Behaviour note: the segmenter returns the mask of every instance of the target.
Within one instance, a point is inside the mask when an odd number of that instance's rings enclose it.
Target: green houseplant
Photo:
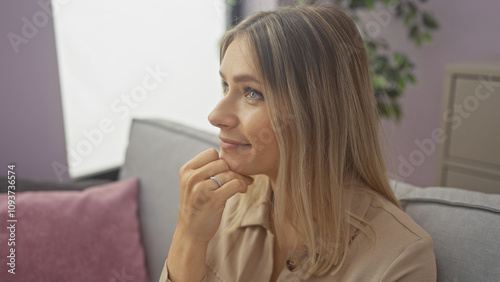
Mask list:
[[[347,12],[360,28],[370,63],[370,75],[379,114],[382,118],[391,119],[400,123],[402,116],[402,112],[399,100],[409,84],[417,84],[414,68],[414,63],[402,52],[390,50],[390,43],[383,38],[372,36],[362,28],[365,24],[362,15],[384,10],[400,20],[407,30],[409,39],[418,47],[427,42],[432,42],[433,38],[432,33],[438,29],[438,23],[432,13],[421,8],[421,4],[428,0],[331,0],[327,2],[333,3],[341,7]],[[229,25],[235,25],[242,18],[239,10],[240,4],[238,0],[227,0],[231,21]],[[325,1],[305,0],[298,0],[298,2],[288,1],[280,1],[281,5],[312,4],[325,3]]]
[[[409,84],[416,84],[417,80],[414,69],[414,64],[404,53],[390,50],[390,42],[382,38],[377,38],[371,37],[366,34],[362,34],[370,63],[370,75],[379,113],[380,116],[388,119],[393,119],[398,122],[402,119],[402,111],[399,103],[399,99],[403,94]],[[378,10],[383,10],[388,11],[401,21],[407,29],[409,39],[418,47],[427,42],[433,42],[432,32],[438,28],[438,24],[432,13],[421,9],[419,5],[427,0],[412,1],[408,0],[334,0],[333,2],[342,7],[348,12],[357,24],[362,25],[363,21],[360,18],[359,14],[367,11]]]

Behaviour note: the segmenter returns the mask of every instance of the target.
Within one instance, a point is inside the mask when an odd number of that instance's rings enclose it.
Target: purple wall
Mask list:
[[[65,142],[53,25],[51,16],[47,17],[48,22],[44,24],[44,9],[35,1],[14,1],[0,0],[0,97],[0,164],[5,172],[7,163],[16,162],[18,176],[54,180],[58,177],[51,166],[54,161],[66,165]],[[500,9],[500,1],[494,0],[473,1],[461,0],[431,0],[427,5],[435,14],[441,26],[432,45],[427,45],[420,49],[414,47],[405,39],[406,33],[397,20],[391,19],[388,25],[381,25],[381,35],[391,40],[394,48],[408,53],[417,66],[418,85],[409,89],[402,100],[404,119],[400,125],[394,125],[391,121],[383,123],[390,141],[396,168],[391,170],[397,174],[397,166],[401,164],[401,159],[408,160],[411,153],[420,148],[414,143],[430,137],[433,129],[439,127],[444,78],[444,68],[446,64],[500,53],[500,19],[497,14]],[[414,173],[399,176],[402,180],[418,185],[425,186],[435,184],[437,156],[437,151],[427,155],[422,165],[414,166]],[[15,53],[7,36],[12,31],[29,42],[19,44],[19,53]],[[37,15],[37,32],[28,29],[24,31],[31,37],[23,36],[23,16],[33,25],[33,15]],[[49,0],[38,0],[45,4]],[[272,4],[275,0],[268,0]]]
[[[401,180],[420,186],[436,185],[438,147],[433,151],[425,152],[416,144],[431,137],[432,130],[441,126],[442,112],[442,99],[444,88],[445,69],[446,64],[472,60],[491,55],[500,54],[500,18],[497,14],[500,10],[500,1],[496,0],[470,1],[464,0],[436,0],[428,2],[424,7],[433,11],[440,24],[440,29],[435,35],[434,43],[424,45],[423,48],[417,49],[407,40],[403,40],[406,35],[406,31],[398,20],[392,19],[387,26],[381,28],[380,35],[388,39],[395,50],[406,52],[415,63],[419,83],[409,89],[401,101],[404,113],[404,119],[398,126],[391,122],[382,122],[392,147],[396,169],[388,169],[394,173],[398,174]],[[419,165],[417,157],[411,164],[410,156],[416,149],[426,153],[423,163]],[[409,162],[414,171],[401,167],[405,160]]]
[[[38,3],[49,3],[49,0],[25,1],[1,0],[0,5],[0,156],[0,175],[5,175],[7,171],[7,164],[12,162],[16,164],[16,173],[18,177],[52,180],[58,179],[51,165],[55,161],[63,165],[67,165],[66,156],[63,120],[57,61],[52,17]],[[9,34],[19,44],[13,44],[18,47],[17,54],[12,46]],[[67,173],[63,178],[67,179]]]
[[[393,161],[387,165],[391,177],[396,177],[403,181],[422,186],[436,185],[436,177],[438,148],[427,151],[422,164],[414,165],[418,159],[410,160],[410,155],[417,150],[421,150],[415,142],[419,143],[431,137],[432,130],[441,126],[441,101],[444,89],[445,65],[452,63],[475,59],[500,53],[500,18],[497,14],[500,10],[500,1],[496,0],[471,1],[465,0],[431,0],[422,8],[431,10],[439,21],[440,27],[432,44],[426,44],[418,50],[407,38],[407,32],[402,23],[393,16],[388,20],[368,13],[363,19],[370,21],[379,28],[365,33],[385,37],[394,49],[408,54],[416,65],[416,71],[419,83],[408,89],[401,101],[404,114],[403,121],[397,125],[390,121],[384,120],[382,124],[388,141],[389,151],[386,155],[386,159],[390,161],[392,155]],[[261,7],[267,7],[261,2],[267,2],[270,7],[278,0],[258,0],[258,5],[253,3],[244,5],[246,15]],[[404,167],[401,164],[406,162],[410,163]],[[285,0],[279,2],[295,2]],[[329,2],[325,0],[317,2]]]

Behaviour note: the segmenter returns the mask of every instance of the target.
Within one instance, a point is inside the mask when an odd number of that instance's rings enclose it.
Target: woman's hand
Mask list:
[[[219,227],[226,201],[238,192],[245,193],[248,187],[254,180],[250,177],[241,175],[230,170],[228,164],[223,160],[219,158],[218,152],[214,149],[210,149],[201,153],[184,165],[180,170],[180,203],[177,227],[171,244],[167,261],[168,273],[170,281],[200,281],[205,274],[205,267],[207,246]],[[209,177],[214,176],[221,182],[221,186]]]
[[[238,192],[243,193],[247,191],[247,187],[254,181],[251,177],[245,176],[230,170],[225,160],[219,158],[218,152],[214,149],[210,149],[201,153],[187,163],[181,168],[179,173],[180,181],[180,204],[177,229],[185,236],[197,243],[208,245],[209,242],[215,234],[220,224],[223,210],[227,200]],[[222,184],[221,188],[216,181],[209,178],[214,175]]]

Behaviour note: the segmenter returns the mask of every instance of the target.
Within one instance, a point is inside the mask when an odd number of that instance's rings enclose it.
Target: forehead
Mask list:
[[[241,75],[250,75],[258,77],[258,74],[254,62],[253,54],[250,49],[247,42],[241,37],[237,37],[230,44],[225,52],[223,59],[220,66],[220,72],[224,75],[230,76]]]

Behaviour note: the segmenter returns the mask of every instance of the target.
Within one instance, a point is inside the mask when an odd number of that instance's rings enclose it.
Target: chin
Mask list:
[[[233,154],[228,154],[223,151],[221,151],[220,156],[220,158],[226,161],[231,171],[233,171],[243,175],[247,175],[247,176],[262,173],[255,169],[255,165],[252,164],[251,160],[247,159],[244,155],[238,155],[234,156]]]

